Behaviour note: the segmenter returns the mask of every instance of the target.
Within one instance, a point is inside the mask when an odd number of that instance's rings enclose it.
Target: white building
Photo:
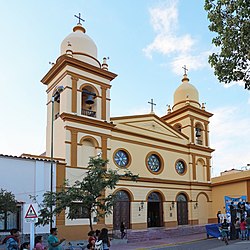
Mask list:
[[[43,195],[46,191],[50,191],[51,187],[50,182],[51,163],[48,159],[40,158],[34,158],[26,156],[17,157],[13,156],[0,155],[0,172],[1,170],[0,188],[8,191],[13,193],[18,203],[18,210],[16,214],[5,215],[3,220],[0,221],[0,234],[8,234],[8,231],[13,228],[18,228],[22,234],[28,234],[30,229],[29,223],[26,223],[24,219],[25,216],[24,205],[32,203],[30,196],[37,196],[38,203],[42,201]],[[49,232],[49,225],[43,226],[45,227],[40,226],[36,227],[35,232],[37,234]],[[56,179],[55,164],[53,164],[53,191],[55,191]]]

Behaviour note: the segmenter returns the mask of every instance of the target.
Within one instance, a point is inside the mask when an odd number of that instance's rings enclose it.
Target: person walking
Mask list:
[[[7,236],[2,242],[2,244],[6,244],[6,249],[9,250],[18,250],[19,248],[19,230],[17,229],[11,229],[10,234],[12,235]]]
[[[230,226],[228,222],[227,223],[227,219],[224,219],[223,223],[221,225],[221,230],[222,236],[224,239],[226,244],[228,244],[229,232],[229,226]]]
[[[121,222],[120,229],[121,234],[121,238],[122,240],[125,236],[126,235],[125,230],[125,226],[123,222]]]
[[[60,241],[57,237],[57,232],[58,232],[57,228],[51,228],[49,237],[48,238],[48,244],[49,248],[47,249],[52,250],[61,250],[61,243],[65,241],[65,239],[60,239]]]

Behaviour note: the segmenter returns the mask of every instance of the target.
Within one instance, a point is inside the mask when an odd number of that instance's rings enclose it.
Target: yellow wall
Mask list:
[[[225,196],[234,197],[236,198],[246,194],[247,198],[248,201],[249,197],[249,189],[250,175],[250,171],[242,171],[242,172],[223,175],[223,176],[216,177],[211,179],[212,183],[212,197],[213,203],[212,205],[213,217],[216,221],[216,215],[219,210],[223,213],[225,213],[225,205],[224,198]]]

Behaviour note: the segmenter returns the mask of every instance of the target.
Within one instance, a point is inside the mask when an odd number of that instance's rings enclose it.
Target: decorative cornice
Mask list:
[[[204,186],[211,187],[211,183],[201,182],[196,182],[198,181],[193,182],[189,181],[173,180],[167,179],[156,178],[138,177],[137,181],[135,182],[147,182],[151,183],[168,184],[178,185],[193,186]],[[128,178],[124,177],[125,178],[121,178],[121,180],[129,180]]]
[[[139,115],[132,115],[128,116],[114,117],[109,118],[112,120],[121,120],[128,119],[143,118],[150,117],[154,117],[159,119],[159,117],[157,115],[153,114],[143,114]]]
[[[88,125],[96,127],[100,127],[106,129],[112,130],[115,126],[114,124],[102,121],[95,119],[91,119],[87,117],[83,116],[79,116],[72,114],[66,113],[62,113],[60,116],[63,121],[69,121],[82,124]]]
[[[62,55],[62,56],[58,58],[56,63],[42,79],[41,82],[46,85],[48,85],[53,78],[61,72],[61,70],[67,66],[71,66],[79,69],[99,76],[109,80],[112,81],[117,75],[109,71],[107,71],[89,64],[68,56],[66,55]]]
[[[186,105],[188,106],[185,106],[164,116],[160,118],[166,120],[173,117],[184,113],[185,112],[189,111],[193,111],[193,112],[203,116],[208,117],[208,118],[213,116],[213,114],[204,110],[200,109],[190,105]]]
[[[250,181],[250,176],[244,176],[246,177],[239,178],[228,180],[224,180],[214,183],[213,182],[213,178],[211,178],[212,186],[212,187],[217,186],[225,185],[234,183],[243,182]]]
[[[191,144],[191,143],[187,145],[189,148],[194,149],[201,151],[203,151],[211,153],[215,151],[215,149],[210,149],[212,148],[201,146],[202,145]]]

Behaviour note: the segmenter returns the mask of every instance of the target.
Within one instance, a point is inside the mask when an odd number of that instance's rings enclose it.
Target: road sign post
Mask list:
[[[24,210],[25,212],[25,216],[24,218],[26,223],[30,223],[30,250],[34,249],[34,244],[35,238],[34,240],[35,230],[35,224],[38,220],[38,218],[37,214],[38,208],[37,204],[25,204]]]

